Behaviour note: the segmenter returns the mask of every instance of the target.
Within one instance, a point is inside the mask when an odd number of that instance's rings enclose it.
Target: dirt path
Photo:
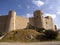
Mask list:
[[[60,42],[39,42],[33,43],[35,42],[29,43],[25,43],[13,42],[8,43],[10,42],[0,42],[0,45],[60,45]]]

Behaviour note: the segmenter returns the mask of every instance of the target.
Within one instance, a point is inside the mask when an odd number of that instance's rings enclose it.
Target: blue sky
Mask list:
[[[60,27],[60,19],[59,21],[60,17],[60,0],[0,0],[0,15],[8,14],[9,9],[10,10],[13,10],[17,12],[17,16],[18,15],[26,17],[32,17],[33,16],[33,12],[36,10],[42,10],[44,14],[44,16],[49,16],[47,15],[52,16],[53,19],[55,24],[56,24],[59,29]]]

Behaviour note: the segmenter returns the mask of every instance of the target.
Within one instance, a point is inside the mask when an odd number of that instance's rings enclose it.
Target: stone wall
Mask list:
[[[42,11],[38,10],[34,12],[34,19],[35,27],[39,28],[43,28],[43,15]]]
[[[35,26],[34,22],[34,18],[29,18],[29,24],[33,26]]]
[[[51,30],[55,30],[54,27],[53,21],[51,17],[49,16],[45,17],[44,18],[44,27],[46,30],[51,29]]]
[[[17,29],[23,29],[27,27],[29,22],[29,19],[24,17],[18,16],[16,16],[15,27]]]
[[[14,11],[9,11],[8,16],[7,22],[6,25],[6,31],[16,30],[15,29],[15,24],[16,12]]]
[[[53,20],[50,16],[45,17],[43,16],[43,12],[40,11],[40,10],[36,10],[38,11],[35,11],[33,15],[35,16],[31,18],[20,17],[22,16],[16,16],[16,12],[14,11],[9,11],[8,15],[4,16],[0,16],[0,32],[10,31],[19,29],[23,29],[29,27],[29,24],[36,27],[41,28],[45,28],[46,30],[51,29],[55,30],[56,26],[54,25]]]
[[[38,10],[34,12],[34,19],[35,27],[47,29],[45,30],[55,30],[55,28],[52,17],[50,16],[43,17],[45,16],[43,16],[43,12],[39,10]]]
[[[3,32],[5,32],[7,20],[8,16],[6,15],[4,16],[0,16],[0,30],[1,34]]]

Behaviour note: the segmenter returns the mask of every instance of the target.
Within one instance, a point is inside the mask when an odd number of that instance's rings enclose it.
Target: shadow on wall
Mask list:
[[[34,18],[29,18],[29,23],[28,21],[27,25],[25,29],[32,29],[37,31],[38,32],[42,32],[46,29],[42,28],[40,28],[36,27],[34,22]]]
[[[32,18],[29,18],[29,23],[28,21],[27,25],[25,29],[35,29],[34,20],[33,16]]]

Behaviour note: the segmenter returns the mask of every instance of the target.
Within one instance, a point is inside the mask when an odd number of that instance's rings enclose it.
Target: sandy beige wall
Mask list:
[[[16,29],[22,29],[26,28],[29,22],[29,19],[24,17],[18,16],[16,16],[16,22],[15,20],[16,26],[15,24]]]
[[[48,30],[49,29],[53,29],[54,31],[54,26],[53,22],[51,18],[47,19],[49,18],[44,18],[44,28]]]
[[[33,26],[35,26],[34,19],[35,18],[29,18],[29,24]]]

